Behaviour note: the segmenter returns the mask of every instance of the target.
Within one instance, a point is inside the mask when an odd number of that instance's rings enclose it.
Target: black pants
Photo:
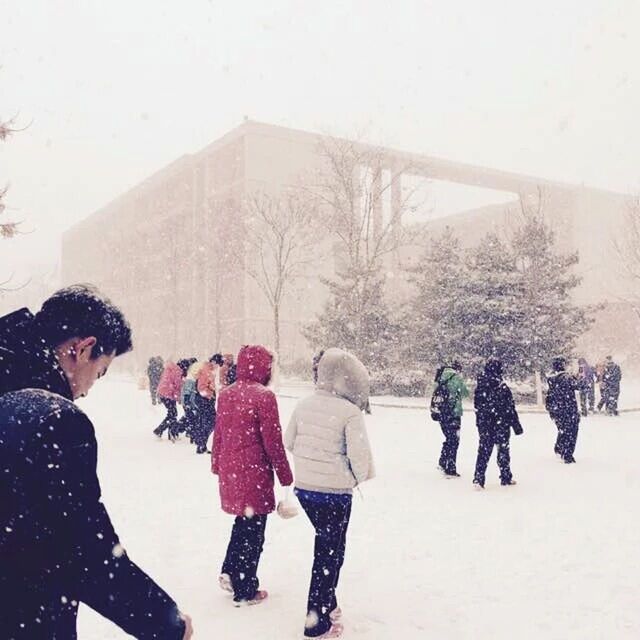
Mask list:
[[[152,402],[153,405],[157,404],[158,400],[157,393],[157,389],[159,381],[158,379],[153,379],[149,378],[149,389]]]
[[[593,412],[595,404],[595,391],[593,386],[586,389],[580,389],[579,394],[581,413],[583,416],[587,416],[589,410]],[[588,409],[587,411],[587,402],[588,400]]]
[[[259,586],[259,581],[257,577],[257,570],[264,543],[267,515],[254,515],[253,517],[239,516],[235,519],[221,572],[230,576],[234,592],[234,601],[250,600],[254,598]]]
[[[193,431],[193,439],[199,453],[205,452],[208,439],[215,426],[216,412],[214,399],[208,399],[198,394],[197,398],[198,408],[198,419]]]
[[[461,418],[451,418],[445,421],[440,422],[441,429],[445,437],[443,444],[439,461],[439,466],[443,469],[446,474],[452,474],[456,473],[456,462],[459,443],[459,434],[461,423]]]
[[[618,403],[620,391],[618,387],[609,389],[605,399],[606,409],[607,414],[612,415],[618,415]]]
[[[177,410],[176,401],[161,397],[160,400],[167,410],[167,415],[160,424],[154,431],[156,435],[161,436],[167,428],[169,431],[169,437],[174,439],[177,435],[178,424],[177,421]]]
[[[497,463],[499,468],[501,484],[506,484],[510,483],[512,479],[512,475],[510,467],[510,460],[509,437],[496,437],[496,433],[483,431],[479,435],[479,443],[475,470],[474,481],[484,486],[486,470],[495,445],[497,448]]]
[[[554,419],[558,430],[558,434],[554,449],[555,453],[559,454],[565,461],[572,461],[575,450],[577,439],[580,419],[578,415]]]
[[[335,593],[344,560],[347,530],[351,512],[351,495],[345,503],[330,503],[311,500],[298,493],[299,501],[315,530],[314,558],[307,607],[307,625],[304,636],[315,637],[326,632],[331,626],[329,614],[338,606]]]

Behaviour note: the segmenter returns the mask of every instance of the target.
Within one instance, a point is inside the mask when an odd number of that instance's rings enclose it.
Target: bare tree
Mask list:
[[[621,275],[627,282],[629,286],[626,295],[622,295],[625,301],[631,304],[636,314],[640,317],[640,195],[636,195],[629,200],[623,221],[613,241],[614,251],[619,262]]]
[[[318,203],[326,227],[337,239],[345,259],[344,269],[348,272],[373,273],[380,267],[385,256],[397,250],[406,239],[403,229],[403,216],[413,210],[410,203],[418,188],[403,191],[401,184],[401,175],[411,173],[412,166],[409,162],[400,163],[395,159],[389,158],[383,149],[341,138],[323,137],[319,143],[319,153],[324,162],[313,183],[307,186],[307,191]],[[384,215],[385,204],[389,205],[388,216]]]
[[[272,314],[275,352],[279,359],[281,346],[280,326],[282,302],[295,280],[304,275],[305,271],[317,257],[316,209],[314,203],[297,190],[291,189],[275,194],[258,191],[249,195],[244,204],[244,270],[256,283],[268,301]]]

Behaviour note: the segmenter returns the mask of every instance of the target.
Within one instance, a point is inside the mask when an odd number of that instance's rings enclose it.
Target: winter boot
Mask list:
[[[322,640],[327,639],[338,638],[342,636],[344,628],[342,624],[338,623],[333,623],[330,629],[323,634],[313,637],[316,640]],[[303,636],[304,640],[309,640],[310,636]]]
[[[219,585],[221,589],[229,593],[233,593],[233,588],[231,580],[229,574],[224,573],[219,576]]]
[[[516,485],[517,483],[515,479],[510,479],[512,480],[505,480],[501,481],[501,485],[504,486],[509,486]]]
[[[474,479],[473,484],[474,489],[478,491],[484,490],[484,483]]]
[[[329,613],[329,617],[332,623],[338,622],[342,617],[342,612],[341,608],[338,606]]]
[[[258,590],[252,599],[248,600],[247,599],[235,600],[235,598],[233,603],[235,607],[250,606],[260,604],[265,601],[268,597],[268,592],[265,590]]]

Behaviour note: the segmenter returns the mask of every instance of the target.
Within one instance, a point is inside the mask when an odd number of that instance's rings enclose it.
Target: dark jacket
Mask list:
[[[511,428],[517,435],[523,432],[515,406],[512,392],[500,376],[484,373],[479,375],[474,395],[474,405],[476,412],[476,424],[481,436],[484,435],[495,438],[495,442],[506,442],[509,438]]]
[[[152,357],[149,361],[147,368],[147,374],[150,381],[152,387],[157,387],[161,376],[164,369],[164,363],[162,359],[158,357]]]
[[[609,393],[618,393],[620,389],[620,384],[622,375],[620,366],[613,362],[610,362],[605,365],[603,376],[603,380]]]
[[[184,635],[184,623],[179,619],[176,603],[128,558],[121,546],[101,498],[100,485],[96,474],[97,446],[92,422],[72,401],[71,389],[52,348],[40,337],[32,315],[24,309],[0,319],[0,498],[0,590],[3,599],[0,614],[2,638],[75,638],[75,616],[78,602],[83,602],[137,638],[179,639]],[[15,632],[19,621],[27,626]]]
[[[571,375],[565,371],[552,374],[548,378],[548,390],[545,402],[546,408],[551,418],[557,422],[562,422],[579,420],[579,416],[578,405],[575,392],[579,385],[576,379]]]

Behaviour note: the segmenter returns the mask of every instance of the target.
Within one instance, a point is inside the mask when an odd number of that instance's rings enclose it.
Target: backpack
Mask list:
[[[430,414],[433,421],[440,422],[449,419],[453,417],[453,404],[450,392],[447,384],[453,375],[445,379],[440,378],[431,398],[430,407]]]
[[[192,379],[188,378],[183,381],[182,385],[181,394],[181,401],[184,408],[197,409],[196,400],[196,395],[197,391],[196,386],[196,381]]]

